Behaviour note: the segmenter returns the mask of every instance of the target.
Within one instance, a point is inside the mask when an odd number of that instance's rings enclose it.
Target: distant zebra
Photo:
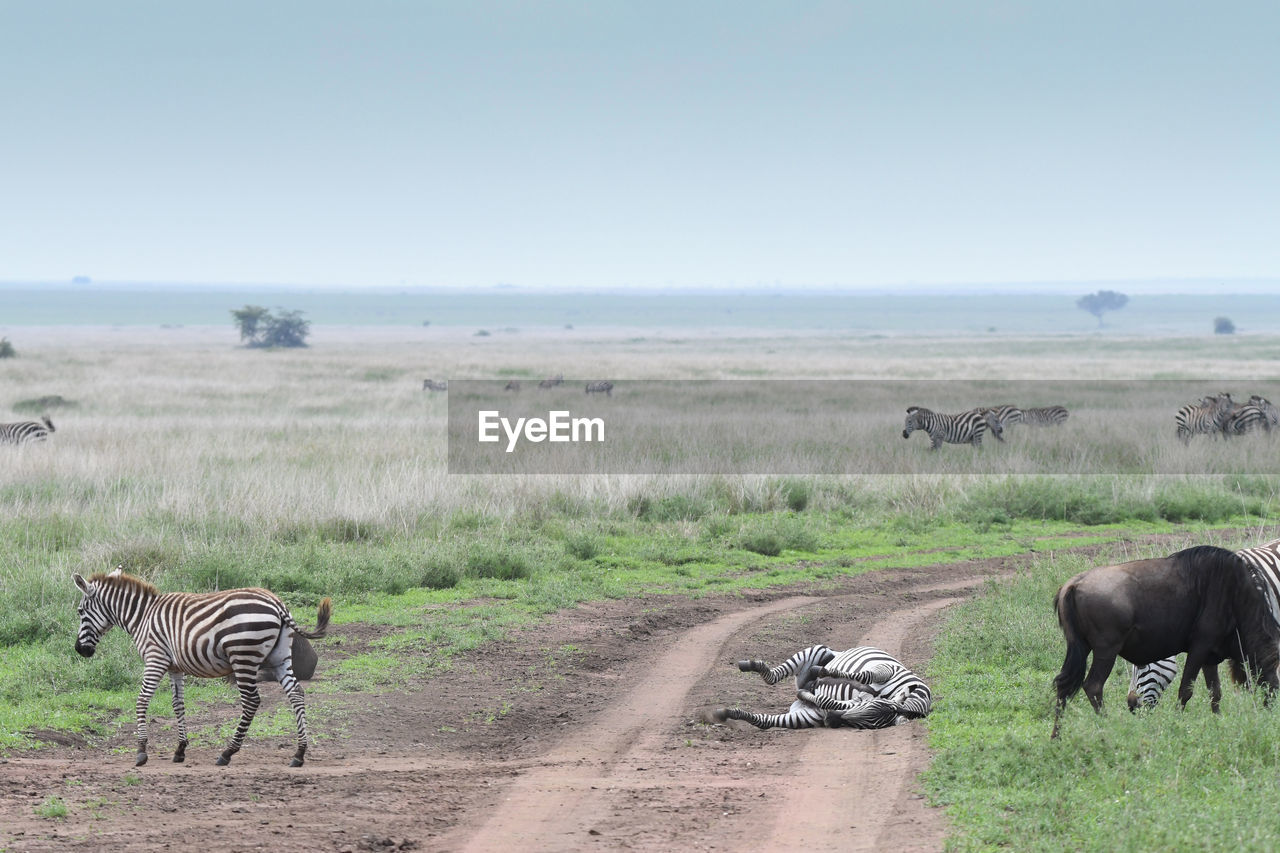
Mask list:
[[[1222,430],[1225,436],[1241,435],[1258,430],[1269,432],[1272,428],[1273,424],[1267,412],[1258,405],[1246,404],[1234,408],[1223,424]]]
[[[0,444],[20,445],[29,442],[46,440],[55,429],[48,415],[43,415],[40,421],[28,421],[0,424]]]
[[[424,379],[422,390],[424,391],[441,392],[447,391],[448,387],[447,380],[438,382],[434,381],[431,379]]]
[[[1131,710],[1141,707],[1154,707],[1163,691],[1171,684],[1177,673],[1178,665],[1176,656],[1163,659],[1133,670],[1128,702]],[[1272,610],[1273,617],[1280,624],[1280,538],[1260,545],[1239,550],[1235,553],[1256,570],[1257,574],[1266,585],[1267,600]],[[1244,681],[1242,672],[1233,672],[1233,680]]]
[[[1247,404],[1256,406],[1263,411],[1272,427],[1280,426],[1280,411],[1268,400],[1258,395],[1252,395]]]
[[[1005,429],[1009,426],[1022,423],[1024,415],[1020,408],[1010,405],[990,407],[982,407],[978,410],[994,420],[999,425],[999,430],[991,430],[994,436],[999,442],[1004,442],[1003,436]]]
[[[260,703],[257,681],[261,672],[279,681],[292,707],[297,727],[297,749],[290,766],[302,766],[308,742],[303,691],[292,669],[292,633],[314,640],[325,635],[330,616],[330,599],[324,598],[319,606],[316,630],[302,631],[278,597],[263,588],[238,589],[211,593],[160,593],[153,585],[123,573],[120,567],[108,574],[96,573],[87,580],[77,573],[72,579],[84,595],[78,608],[80,623],[75,649],[82,656],[91,658],[102,635],[116,624],[132,637],[144,663],[144,675],[136,707],[138,745],[135,765],[147,763],[148,706],[166,671],[172,676],[173,704],[179,739],[173,760],[182,763],[188,743],[183,696],[183,675],[211,678],[233,675],[240,694],[242,715],[231,741],[216,763],[225,766],[240,748]]]
[[[544,379],[539,382],[539,388],[551,388],[559,385],[563,383],[563,374],[559,374],[554,377]]]
[[[612,382],[605,381],[589,382],[585,387],[585,393],[588,394],[604,392],[606,396],[610,396],[614,386]]]
[[[1189,444],[1191,436],[1201,434],[1215,434],[1221,432],[1234,407],[1229,393],[1224,392],[1219,394],[1202,398],[1199,402],[1182,406],[1175,415],[1177,437],[1185,444]]]
[[[513,379],[508,381],[504,387],[504,391],[520,392],[521,384],[519,381]]]
[[[1070,415],[1065,407],[1058,405],[1053,405],[1048,407],[1026,408],[1022,410],[1023,414],[1022,423],[1028,426],[1051,426],[1064,424]]]
[[[922,407],[911,406],[907,410],[902,437],[907,440],[913,431],[920,430],[929,434],[931,442],[930,450],[935,451],[944,443],[981,445],[983,433],[989,429],[997,436],[1002,430],[993,416],[977,409],[957,414],[941,414]]]
[[[886,652],[866,645],[838,653],[826,646],[816,645],[795,654],[780,666],[770,668],[764,661],[750,660],[737,663],[740,671],[760,673],[767,684],[774,684],[792,674],[796,679],[797,698],[786,714],[762,714],[731,708],[719,709],[708,716],[717,723],[729,719],[742,720],[762,729],[781,727],[793,729],[820,727],[884,728],[927,716],[931,709],[931,691],[921,679]]]

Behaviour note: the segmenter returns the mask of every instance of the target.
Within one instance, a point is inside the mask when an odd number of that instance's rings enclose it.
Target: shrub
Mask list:
[[[478,546],[467,555],[466,564],[468,573],[477,578],[491,578],[501,580],[510,580],[525,579],[531,576],[532,572],[528,563],[522,554],[506,546]]]
[[[11,342],[5,337],[0,337],[0,358],[14,358],[17,354]]]
[[[595,537],[586,533],[580,533],[567,537],[564,544],[566,553],[580,560],[590,560],[597,556],[601,550],[599,540]]]
[[[745,532],[740,541],[741,546],[746,550],[766,556],[777,556],[781,554],[783,547],[782,539],[772,530],[754,530]]]
[[[812,486],[808,481],[797,479],[791,479],[783,482],[780,487],[780,492],[788,508],[795,512],[800,512],[807,508],[811,498]]]
[[[1234,334],[1236,330],[1233,322],[1228,318],[1224,316],[1220,316],[1214,319],[1214,333],[1220,335],[1227,335]]]

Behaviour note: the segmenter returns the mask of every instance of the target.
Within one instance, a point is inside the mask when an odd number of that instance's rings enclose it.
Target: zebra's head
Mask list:
[[[98,579],[102,575],[96,575],[94,579],[87,580],[77,573],[73,575],[74,582],[84,595],[77,609],[80,619],[79,629],[75,646],[76,652],[85,658],[92,657],[103,634],[115,624],[115,615],[109,606],[103,593],[102,585]],[[105,577],[117,577],[122,573],[122,569],[118,567]]]
[[[923,415],[930,413],[928,409],[922,409],[916,406],[907,407],[907,416],[905,420],[902,436],[905,439],[909,438],[912,432],[923,427]]]

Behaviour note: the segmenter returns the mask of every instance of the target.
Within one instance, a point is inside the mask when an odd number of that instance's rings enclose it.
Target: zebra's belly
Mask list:
[[[171,669],[196,677],[209,678],[221,678],[233,674],[234,670],[231,659],[226,650],[216,646],[198,644],[194,647],[170,651]],[[253,645],[240,644],[236,646],[236,657],[238,662],[260,666],[276,643],[277,637],[273,636]]]

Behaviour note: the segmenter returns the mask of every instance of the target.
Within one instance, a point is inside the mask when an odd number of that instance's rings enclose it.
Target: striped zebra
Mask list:
[[[1133,668],[1128,699],[1129,709],[1134,710],[1138,707],[1155,707],[1160,696],[1174,680],[1178,671],[1177,659],[1175,655],[1141,667]],[[1257,574],[1265,584],[1268,602],[1272,610],[1273,617],[1280,623],[1280,538],[1260,545],[1239,550],[1235,553],[1256,570]],[[1241,683],[1245,680],[1243,672],[1233,671],[1233,680]]]
[[[750,660],[736,664],[742,672],[759,672],[767,684],[775,684],[787,676],[795,676],[798,697],[785,714],[761,714],[731,707],[714,711],[709,716],[715,723],[731,719],[745,721],[761,729],[780,727],[794,729],[821,727],[884,728],[927,716],[931,709],[932,695],[927,685],[910,670],[884,651],[866,645],[837,653],[824,645],[815,645],[795,654],[781,665],[771,668],[764,661]]]
[[[922,407],[912,406],[907,409],[902,437],[907,440],[913,431],[920,430],[929,434],[931,442],[930,450],[935,451],[944,443],[981,445],[983,433],[990,429],[997,437],[1002,430],[994,417],[978,409],[956,414],[941,414]]]
[[[1003,435],[1006,428],[1012,425],[1022,423],[1024,415],[1023,410],[1015,406],[1009,405],[990,407],[982,407],[977,410],[995,421],[1000,426],[998,430],[992,430],[993,436],[1000,442],[1004,442]]]
[[[1280,426],[1280,411],[1268,400],[1258,395],[1252,395],[1246,404],[1256,406],[1263,411],[1269,424],[1273,427]]]
[[[604,393],[610,397],[614,386],[612,382],[606,381],[598,381],[589,383],[585,387],[585,394]]]
[[[1242,435],[1259,430],[1269,433],[1273,424],[1267,412],[1259,406],[1251,404],[1244,404],[1234,408],[1223,424],[1222,430],[1225,436]]]
[[[1058,405],[1053,405],[1048,407],[1028,408],[1021,409],[1023,413],[1022,424],[1030,426],[1052,426],[1064,424],[1070,415],[1065,407]]]
[[[20,445],[29,442],[46,440],[55,429],[48,415],[43,415],[40,421],[28,421],[0,424],[0,444]]]
[[[559,374],[554,377],[547,378],[540,381],[538,387],[543,389],[550,388],[563,384],[563,374]]]
[[[330,616],[330,598],[320,602],[316,630],[302,631],[280,599],[265,589],[248,588],[209,593],[161,593],[151,584],[126,574],[118,567],[109,574],[96,573],[87,580],[77,573],[72,579],[84,595],[78,607],[80,623],[75,649],[82,656],[91,658],[102,635],[117,624],[132,637],[145,666],[136,708],[137,740],[136,767],[146,763],[148,735],[147,716],[150,702],[166,671],[172,676],[173,706],[180,739],[172,761],[183,762],[188,743],[183,696],[184,675],[208,678],[233,676],[240,694],[242,714],[234,735],[216,763],[225,766],[240,748],[261,701],[256,683],[262,673],[281,683],[294,713],[297,730],[297,748],[290,766],[302,767],[308,744],[304,695],[292,668],[292,634],[315,640],[325,635]]]
[[[1217,395],[1206,396],[1198,402],[1182,406],[1175,415],[1177,437],[1185,444],[1189,444],[1191,437],[1200,434],[1216,434],[1223,431],[1225,423],[1234,409],[1234,405],[1229,393],[1223,392]]]
[[[422,390],[424,391],[441,392],[447,391],[448,387],[447,381],[440,381],[438,382],[431,379],[424,379]]]

